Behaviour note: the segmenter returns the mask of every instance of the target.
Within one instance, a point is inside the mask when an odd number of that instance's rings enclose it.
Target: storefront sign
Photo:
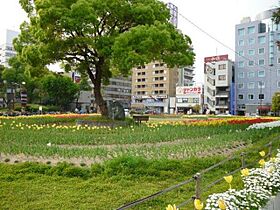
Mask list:
[[[220,56],[205,57],[204,60],[205,63],[214,62],[220,61],[224,61],[228,60],[228,55],[218,55]]]
[[[181,95],[196,94],[201,94],[202,92],[202,88],[203,87],[199,86],[185,87],[181,86],[183,87],[177,87],[176,90],[176,95]]]

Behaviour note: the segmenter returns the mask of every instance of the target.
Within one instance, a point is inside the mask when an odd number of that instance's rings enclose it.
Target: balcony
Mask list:
[[[229,92],[225,91],[218,91],[216,94],[216,98],[228,98],[229,96]]]

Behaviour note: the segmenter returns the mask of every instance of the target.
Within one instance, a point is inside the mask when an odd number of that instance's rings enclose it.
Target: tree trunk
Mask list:
[[[87,71],[89,76],[94,86],[94,92],[95,102],[99,108],[102,116],[108,117],[108,111],[106,103],[103,98],[102,94],[101,93],[101,85],[102,77],[101,79],[103,64],[104,66],[104,59],[100,58],[98,62],[95,67],[95,76],[93,73],[90,69],[89,66]]]

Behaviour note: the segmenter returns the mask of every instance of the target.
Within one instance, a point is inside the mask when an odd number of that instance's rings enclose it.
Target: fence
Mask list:
[[[123,210],[131,208],[153,199],[166,193],[179,188],[190,183],[194,183],[195,187],[195,191],[193,196],[181,203],[177,205],[176,205],[179,209],[180,208],[188,204],[197,198],[197,199],[201,199],[202,191],[202,187],[201,185],[203,177],[205,174],[222,165],[232,160],[238,159],[241,163],[241,167],[238,168],[232,171],[224,176],[228,176],[234,174],[244,168],[253,166],[255,165],[257,161],[255,161],[249,164],[246,163],[246,157],[251,154],[253,153],[251,152],[243,152],[239,155],[236,155],[228,158],[218,163],[207,168],[196,174],[191,178],[187,180],[167,188],[159,191],[153,194],[134,201],[126,204],[116,209],[119,210]],[[265,157],[272,157],[273,143],[274,142],[280,139],[280,136],[277,136],[268,143],[268,144],[264,145],[264,147],[268,148],[268,152],[266,156]],[[224,178],[223,177],[214,181],[203,188],[203,192],[205,192],[211,188],[215,185],[224,180]],[[273,210],[273,208],[265,208],[265,210]],[[274,202],[280,202],[280,197],[279,195],[279,199]],[[270,204],[273,205],[274,203]]]

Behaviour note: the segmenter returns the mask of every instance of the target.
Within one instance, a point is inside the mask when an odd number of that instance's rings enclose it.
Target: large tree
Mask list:
[[[194,54],[190,46],[191,42],[190,38],[184,35],[169,23],[169,11],[163,3],[157,0],[20,0],[23,9],[28,13],[29,23],[25,22],[21,25],[21,33],[18,39],[15,40],[14,45],[22,60],[30,65],[35,66],[40,65],[44,66],[51,63],[62,62],[67,70],[74,69],[87,74],[94,85],[94,91],[96,102],[99,107],[102,114],[107,116],[107,108],[104,100],[101,94],[101,83],[107,81],[112,75],[112,70],[117,71],[124,75],[128,75],[133,67],[157,60],[167,63],[170,67],[188,65],[193,64]]]

